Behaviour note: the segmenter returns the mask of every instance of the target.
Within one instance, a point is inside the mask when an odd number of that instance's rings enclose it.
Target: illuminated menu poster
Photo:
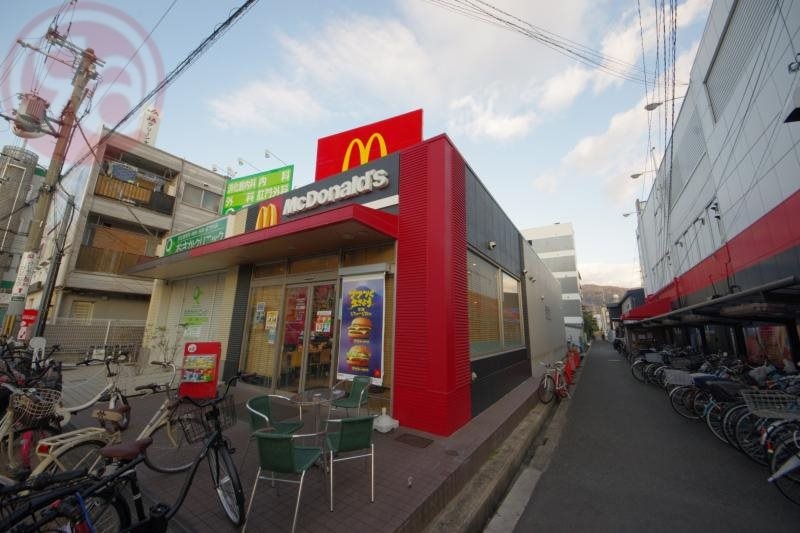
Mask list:
[[[383,376],[384,298],[385,289],[384,276],[380,275],[345,277],[342,284],[341,330],[339,334],[339,352],[337,374],[337,379],[350,379],[355,376],[370,376],[373,384],[382,385]]]

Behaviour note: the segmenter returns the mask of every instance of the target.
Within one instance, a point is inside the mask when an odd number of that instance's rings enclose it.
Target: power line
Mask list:
[[[638,67],[607,55],[543,29],[510,14],[482,0],[471,1],[467,0],[422,0],[428,3],[459,14],[518,33],[535,40],[541,44],[559,53],[590,67],[596,68],[612,76],[637,83],[645,83],[644,72],[635,74],[630,71],[638,71]]]
[[[227,32],[234,23],[259,0],[247,0],[239,8],[235,9],[229,17],[215,28],[211,34],[207,37],[182,61],[138,103],[121,119],[110,129],[106,132],[94,146],[96,148],[105,142],[125,123],[160,92],[175,80],[205,52],[214,42]],[[90,151],[82,157],[65,172],[60,178],[69,173],[91,155]]]

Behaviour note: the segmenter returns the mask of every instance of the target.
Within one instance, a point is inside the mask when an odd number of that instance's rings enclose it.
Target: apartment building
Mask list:
[[[96,151],[96,160],[74,166],[62,180],[54,197],[41,247],[41,261],[33,276],[25,308],[38,308],[54,251],[59,227],[66,218],[68,225],[63,256],[50,303],[49,316],[94,319],[146,320],[153,280],[123,274],[130,267],[158,256],[160,244],[165,237],[219,218],[219,211],[226,178],[174,155],[115,132]],[[70,194],[74,199],[75,209],[71,216],[67,205]]]

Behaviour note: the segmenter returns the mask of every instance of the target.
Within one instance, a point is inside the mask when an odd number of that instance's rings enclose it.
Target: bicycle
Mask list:
[[[571,398],[564,373],[564,361],[556,361],[553,363],[547,363],[541,362],[540,364],[545,367],[545,372],[540,381],[538,389],[538,397],[542,403],[549,403],[556,395],[559,399],[567,397]]]
[[[55,435],[60,431],[55,414],[56,408],[61,397],[60,391],[49,389],[20,389],[8,383],[2,383],[0,386],[11,392],[10,401],[5,413],[0,421],[0,451],[5,452],[6,462],[6,472],[14,477],[25,476],[31,468],[33,457],[32,451],[33,445],[41,435]]]
[[[63,471],[84,467],[91,471],[96,470],[100,461],[99,450],[108,445],[120,442],[122,432],[126,427],[125,422],[129,415],[129,406],[125,405],[118,408],[95,410],[91,415],[100,422],[100,427],[83,428],[40,440],[36,450],[40,458],[39,465],[32,475],[54,469]],[[174,364],[154,361],[150,363],[171,371],[170,381],[162,385],[153,383],[136,387],[137,392],[149,390],[151,394],[165,391],[166,397],[137,436],[136,441],[152,437],[153,443],[148,447],[144,462],[150,469],[163,473],[175,473],[185,471],[191,467],[192,459],[201,443],[188,441],[180,426],[181,402],[173,397],[172,388],[176,375],[176,368]]]
[[[129,402],[123,391],[119,388],[118,384],[120,372],[120,366],[127,356],[125,353],[118,353],[99,359],[89,356],[83,361],[76,364],[76,366],[84,365],[88,367],[93,364],[97,364],[101,363],[105,365],[106,373],[106,385],[92,397],[82,404],[70,406],[60,406],[57,411],[58,415],[62,417],[61,425],[66,425],[73,415],[90,407],[101,401],[108,401],[109,409],[113,410],[119,405],[129,406]],[[126,413],[120,422],[120,426],[126,428],[129,423],[129,415]],[[111,364],[115,365],[115,372],[111,368]]]
[[[97,517],[107,518],[110,523],[108,531],[133,531],[166,532],[168,524],[183,504],[201,463],[205,460],[209,463],[212,482],[219,501],[228,519],[236,526],[241,526],[244,518],[244,496],[239,475],[231,455],[234,451],[229,440],[224,434],[224,430],[237,422],[232,398],[228,392],[239,378],[238,374],[228,380],[223,394],[210,400],[198,401],[184,396],[180,401],[190,403],[195,408],[179,416],[180,424],[189,441],[201,441],[203,445],[191,463],[189,471],[174,505],[159,503],[151,507],[148,515],[144,512],[135,466],[146,460],[146,453],[153,440],[149,438],[105,447],[100,453],[111,461],[104,475],[98,479],[88,476],[81,488],[57,488],[44,494],[33,494],[29,502],[19,510],[12,512],[0,525],[0,530],[7,531],[39,530],[42,526],[60,518],[66,518],[75,531],[91,527]],[[125,496],[132,492],[135,505],[137,523],[131,525],[131,515]],[[92,503],[81,505],[81,501]]]

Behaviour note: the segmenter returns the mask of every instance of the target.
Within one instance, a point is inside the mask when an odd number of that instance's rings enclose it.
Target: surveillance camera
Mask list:
[[[497,244],[495,241],[489,241],[488,243],[488,247],[491,251],[492,250],[495,248],[496,248]]]

